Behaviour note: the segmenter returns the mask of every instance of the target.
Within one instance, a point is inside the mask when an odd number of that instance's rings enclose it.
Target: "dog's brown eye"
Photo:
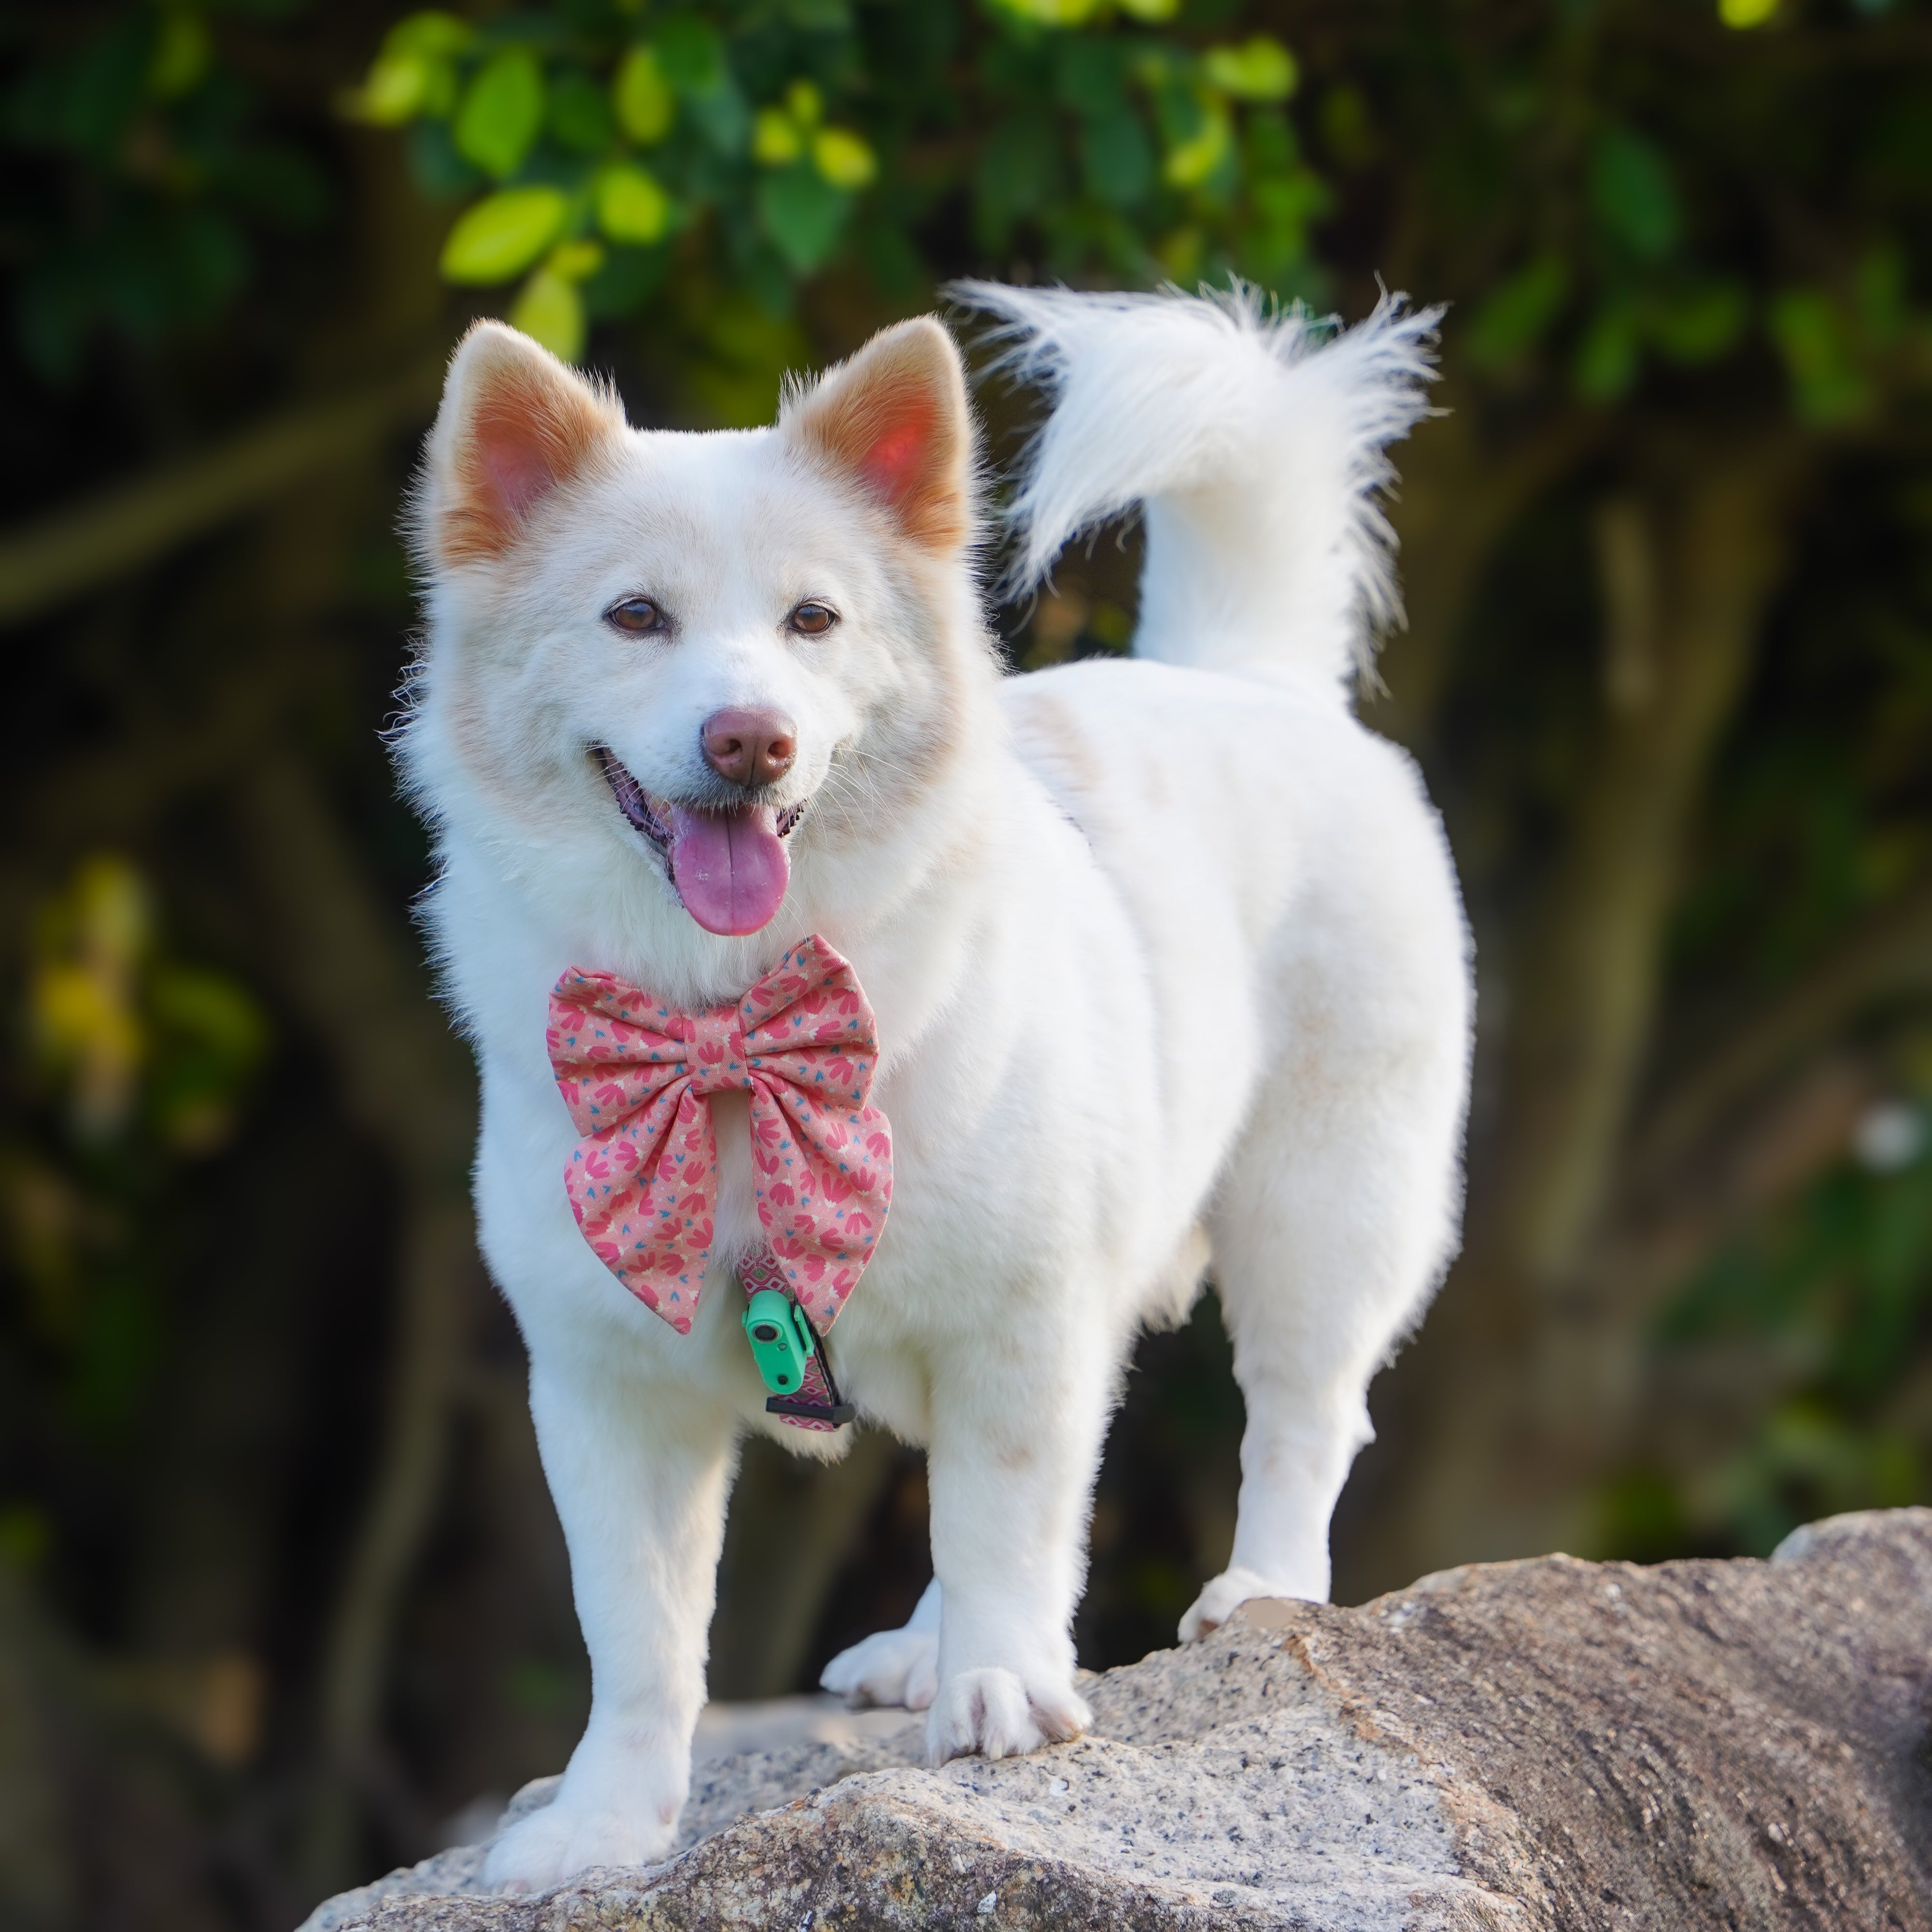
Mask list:
[[[604,612],[605,621],[621,631],[635,635],[659,632],[668,627],[662,609],[651,599],[637,596],[619,601]]]
[[[789,627],[797,634],[810,636],[820,635],[829,631],[838,620],[837,614],[828,606],[818,602],[807,601],[794,608],[788,619]]]

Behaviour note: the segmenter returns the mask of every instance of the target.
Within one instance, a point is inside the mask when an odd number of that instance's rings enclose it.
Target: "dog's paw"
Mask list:
[[[650,1813],[583,1807],[560,1799],[527,1816],[503,1832],[490,1846],[485,1863],[485,1882],[494,1889],[510,1893],[542,1892],[591,1867],[640,1865],[658,1861],[668,1855],[675,1841],[677,1806]]]
[[[911,1711],[926,1710],[933,1703],[937,1688],[938,1633],[906,1627],[879,1632],[839,1654],[826,1667],[820,1678],[822,1688],[843,1698],[851,1708],[902,1707]]]
[[[954,1757],[977,1753],[994,1759],[1031,1752],[1048,1743],[1065,1741],[1084,1732],[1092,1723],[1091,1712],[1070,1685],[1041,1682],[1030,1685],[1011,1671],[995,1667],[957,1672],[938,1687],[927,1718],[927,1745],[929,1760],[936,1765]]]
[[[1326,1590],[1314,1598],[1310,1592],[1274,1584],[1252,1570],[1234,1567],[1208,1582],[1180,1621],[1178,1630],[1180,1642],[1190,1643],[1213,1634],[1242,1603],[1258,1597],[1310,1597],[1312,1600],[1325,1600]]]

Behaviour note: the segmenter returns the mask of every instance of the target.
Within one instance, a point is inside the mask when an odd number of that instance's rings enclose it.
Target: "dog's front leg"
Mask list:
[[[704,1699],[706,1654],[732,1461],[734,1423],[728,1408],[688,1388],[637,1380],[612,1366],[578,1358],[566,1366],[533,1360],[530,1397],[544,1465],[569,1548],[574,1598],[592,1669],[592,1714],[552,1804],[513,1826],[491,1848],[486,1871],[490,1882],[510,1889],[538,1890],[589,1866],[648,1863],[669,1853],[688,1786],[692,1735]]]
[[[1108,1368],[1072,1333],[1009,1337],[958,1357],[934,1379],[928,1464],[933,1558],[942,1601],[936,1692],[928,1717],[927,1746],[933,1762],[976,1752],[1000,1757],[1079,1735],[1092,1720],[1076,1688],[1071,1620],[1084,1578],[1087,1508],[1105,1425]]]

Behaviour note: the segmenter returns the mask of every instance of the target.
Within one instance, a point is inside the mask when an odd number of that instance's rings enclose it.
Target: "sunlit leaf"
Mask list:
[[[526,47],[511,47],[497,53],[479,71],[466,92],[454,122],[454,140],[458,152],[488,174],[500,179],[514,172],[527,155],[543,125],[546,97],[543,71],[534,53]]]
[[[619,67],[613,83],[613,101],[619,125],[626,135],[641,145],[653,145],[664,139],[675,122],[676,96],[662,70],[655,47],[644,44],[630,47]]]
[[[834,187],[854,192],[869,185],[878,175],[878,161],[870,146],[857,134],[841,128],[826,128],[814,134],[811,145],[813,164],[820,176]]]
[[[472,24],[446,11],[425,10],[408,16],[391,29],[383,41],[385,54],[408,54],[446,61],[464,51],[476,38]]]
[[[1198,131],[1170,149],[1162,164],[1162,178],[1172,186],[1184,188],[1197,188],[1207,182],[1232,151],[1232,127],[1226,110],[1217,101],[1204,103]]]
[[[599,271],[608,253],[602,241],[588,236],[561,241],[551,251],[544,264],[545,270],[572,281],[581,281]]]
[[[564,220],[567,204],[562,192],[545,186],[500,191],[466,210],[452,229],[442,251],[440,266],[445,279],[459,284],[487,284],[506,281],[529,267],[553,242]]]
[[[587,325],[583,301],[574,282],[547,266],[531,275],[518,295],[508,320],[564,361],[574,362],[582,355]]]
[[[1202,58],[1202,74],[1209,84],[1237,98],[1251,101],[1274,101],[1286,99],[1294,92],[1298,77],[1296,63],[1288,50],[1278,39],[1258,34],[1240,45],[1208,49]]]
[[[457,88],[455,72],[446,61],[412,52],[382,54],[372,65],[363,83],[349,102],[349,110],[358,118],[377,125],[398,126],[424,115],[446,115],[454,106]]]
[[[798,159],[804,150],[804,135],[790,114],[779,107],[766,107],[758,110],[754,119],[752,147],[753,158],[762,166],[782,167]]]
[[[654,176],[635,164],[622,164],[607,169],[599,178],[596,193],[596,216],[602,231],[614,242],[646,245],[660,240],[668,230],[671,211],[669,199]]]
[[[993,0],[993,4],[1018,18],[1044,26],[1064,27],[1076,26],[1084,21],[1095,10],[1099,0]]]
[[[1718,0],[1718,16],[1725,26],[1734,29],[1747,30],[1763,25],[1772,18],[1778,9],[1778,0]]]

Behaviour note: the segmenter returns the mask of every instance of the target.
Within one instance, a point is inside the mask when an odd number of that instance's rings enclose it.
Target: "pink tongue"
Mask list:
[[[776,830],[776,813],[770,808],[742,808],[726,813],[700,814],[674,809],[670,860],[674,878],[686,909],[698,924],[716,934],[740,935],[760,930],[776,915],[788,884],[789,858]]]

